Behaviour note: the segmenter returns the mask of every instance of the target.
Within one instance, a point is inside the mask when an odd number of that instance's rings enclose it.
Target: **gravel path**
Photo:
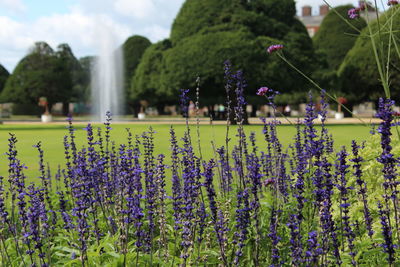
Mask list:
[[[135,119],[130,120],[126,119],[120,120],[117,119],[112,121],[112,124],[184,124],[186,123],[185,119],[181,118],[150,118],[142,120]],[[328,118],[325,124],[332,124],[336,125],[345,124],[375,124],[380,122],[380,120],[376,118],[344,118],[339,120],[332,118]],[[44,124],[55,125],[60,124],[58,125],[66,124],[65,118],[55,118],[54,122],[46,123],[42,123],[39,119],[35,120],[8,120],[2,121],[2,125],[14,125],[18,124],[35,125]],[[299,118],[277,118],[283,124],[296,124]],[[258,118],[249,118],[249,124],[262,124],[261,120]],[[210,124],[210,120],[206,118],[200,118],[199,123],[203,125]],[[226,121],[222,120],[216,120],[211,123],[218,125],[222,125],[226,124]],[[86,124],[90,121],[84,120],[80,120],[78,119],[74,121],[74,124]],[[196,119],[190,117],[189,124],[196,124]],[[322,123],[318,119],[314,121],[317,124]],[[267,121],[272,121],[272,118],[267,118]]]

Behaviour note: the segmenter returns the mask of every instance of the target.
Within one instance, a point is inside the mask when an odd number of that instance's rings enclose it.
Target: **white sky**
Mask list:
[[[145,36],[153,42],[168,38],[171,25],[184,0],[0,0],[0,63],[11,72],[19,61],[36,41],[44,41],[48,43],[55,49],[59,43],[68,43],[77,57],[81,57],[94,54],[97,40],[94,34],[95,28],[99,21],[112,28],[117,39],[117,43],[121,44],[130,36],[136,34]],[[324,4],[322,0],[297,0],[297,9],[304,5],[312,5],[314,14],[318,13],[320,5]],[[332,0],[328,2],[333,6],[351,3],[357,5],[358,1],[350,0]]]

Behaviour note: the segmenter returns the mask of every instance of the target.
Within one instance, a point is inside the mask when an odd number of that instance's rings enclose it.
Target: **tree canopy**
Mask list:
[[[329,67],[332,70],[337,70],[347,53],[353,46],[361,30],[367,25],[365,20],[362,18],[354,19],[350,19],[347,14],[349,9],[354,7],[351,5],[342,5],[331,10],[324,18],[318,31],[313,39],[315,49],[319,52],[324,53]]]
[[[3,90],[5,83],[9,76],[10,75],[8,71],[0,64],[0,93]]]
[[[254,95],[258,87],[266,85],[287,92],[298,91],[308,87],[307,83],[296,73],[276,56],[267,54],[266,49],[269,45],[280,43],[285,46],[284,55],[307,74],[312,72],[314,59],[313,46],[305,28],[295,17],[295,4],[293,0],[257,0],[251,1],[231,0],[227,1],[209,0],[187,0],[183,5],[172,26],[170,39],[152,45],[145,52],[132,80],[131,95],[134,99],[145,98],[151,102],[176,100],[179,89],[194,87],[197,75],[201,78],[201,96],[203,102],[217,101],[225,95],[224,84],[223,64],[225,60],[230,60],[235,68],[243,70],[248,83],[247,94]]]
[[[347,97],[351,100],[359,102],[376,99],[384,95],[384,90],[381,83],[375,57],[373,51],[373,46],[369,34],[368,28],[365,28],[361,33],[352,49],[347,54],[338,71],[341,84],[342,91],[346,93]],[[389,43],[389,32],[392,32],[392,40],[396,40],[398,45],[400,38],[400,32],[391,30],[400,28],[400,6],[393,6],[381,16],[378,25],[378,21],[373,21],[370,26],[373,33],[377,33],[380,27],[380,34],[375,34],[373,38],[376,45],[380,60],[386,63],[389,53],[389,82],[392,92],[392,99],[400,99],[400,91],[397,89],[400,88],[400,60],[399,51],[395,46],[391,40]],[[386,64],[383,66],[385,68]]]
[[[125,76],[124,74],[125,82],[125,88],[126,92],[129,89],[134,72],[138,65],[145,50],[152,44],[146,37],[135,35],[128,38],[123,44],[124,64]]]
[[[1,102],[8,102],[36,104],[40,97],[46,97],[50,108],[52,104],[59,102],[68,103],[74,95],[73,87],[77,82],[74,77],[80,70],[78,64],[80,63],[75,59],[69,46],[65,44],[60,45],[55,52],[46,42],[37,42],[33,47],[27,56],[24,57],[18,64],[12,74],[7,81],[5,87],[0,96]]]

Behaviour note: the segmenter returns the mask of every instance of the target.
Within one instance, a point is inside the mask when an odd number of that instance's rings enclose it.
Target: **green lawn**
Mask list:
[[[6,157],[8,133],[14,133],[18,140],[17,146],[20,160],[29,168],[26,171],[30,182],[38,176],[38,155],[37,150],[32,146],[41,141],[45,154],[45,161],[49,163],[54,172],[58,165],[64,165],[63,150],[63,138],[67,133],[66,127],[62,125],[20,125],[0,125],[0,175],[7,176],[7,159]],[[360,141],[368,139],[370,128],[360,125],[332,125],[327,127],[335,140],[335,147],[337,148],[343,145],[349,146],[352,139]],[[201,145],[204,158],[209,158],[213,155],[212,142],[218,147],[225,144],[226,127],[222,125],[201,125],[200,129]],[[155,153],[169,153],[169,141],[170,137],[169,132],[171,125],[165,125],[157,124],[152,126],[156,132],[155,137]],[[117,144],[125,142],[127,135],[125,129],[129,127],[134,135],[139,134],[149,129],[149,125],[120,124],[116,124],[112,126],[112,138]],[[282,143],[286,146],[291,142],[295,134],[295,127],[288,125],[278,126],[278,134]],[[252,131],[256,132],[259,145],[261,149],[265,145],[262,134],[262,125],[251,125],[244,128],[248,134]],[[83,125],[78,125],[76,133],[78,148],[84,146],[86,133]],[[181,137],[185,129],[185,125],[174,125],[178,137]],[[197,150],[196,126],[191,126],[192,139]],[[236,132],[235,127],[231,127],[230,132],[231,139],[235,139]],[[94,127],[103,127],[99,124]],[[229,144],[233,145],[235,140]]]

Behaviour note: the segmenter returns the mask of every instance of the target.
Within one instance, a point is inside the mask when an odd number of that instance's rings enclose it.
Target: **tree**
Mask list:
[[[209,0],[200,1],[196,0],[186,0],[173,24],[170,40],[166,40],[150,46],[145,52],[132,80],[131,95],[133,99],[144,98],[154,103],[174,100],[175,103],[180,88],[194,88],[197,75],[201,78],[201,101],[212,104],[224,102],[225,92],[224,85],[223,62],[229,58],[235,67],[243,70],[248,84],[246,95],[254,95],[258,87],[266,85],[285,92],[302,91],[310,85],[277,57],[266,53],[266,47],[272,44],[281,43],[285,45],[285,56],[300,68],[307,74],[311,73],[314,67],[314,59],[313,46],[305,28],[295,17],[295,4],[293,0],[257,0],[249,1],[231,0],[227,1]]]
[[[322,88],[335,88],[336,93],[340,94],[338,91],[338,82],[337,71],[347,53],[353,46],[360,32],[366,25],[366,21],[362,18],[356,20],[348,18],[348,10],[354,7],[351,5],[342,5],[330,10],[323,20],[320,28],[313,39],[317,61],[315,62],[319,66],[312,75],[312,77]]]
[[[64,102],[68,101],[71,95],[71,91],[68,85],[70,84],[66,76],[69,70],[63,62],[56,55],[53,49],[46,42],[37,42],[31,50],[29,54],[22,59],[18,64],[12,74],[7,81],[5,87],[0,96],[0,99],[4,102],[12,102],[24,104],[37,104],[40,97],[46,97],[49,104],[49,109],[55,102]]]
[[[91,73],[92,71],[95,58],[94,56],[87,56],[80,58],[79,61],[81,67],[80,78],[80,89],[76,91],[80,92],[79,93],[79,97],[77,102],[85,102],[89,100],[91,95]]]
[[[339,68],[338,73],[342,92],[344,92],[346,97],[353,103],[358,103],[369,100],[376,100],[380,97],[384,97],[384,90],[381,83],[378,69],[373,51],[373,46],[369,34],[368,28],[365,28],[361,33],[352,49],[347,54],[343,62]],[[389,32],[392,31],[392,40],[396,40],[398,46],[400,38],[400,32],[391,29],[400,29],[400,17],[398,14],[400,10],[400,6],[393,6],[380,17],[379,22],[375,21],[371,22],[370,26],[373,33],[377,33],[380,27],[380,34],[375,34],[373,38],[377,47],[377,51],[381,60],[385,62],[389,55],[389,83],[392,90],[392,99],[400,99],[400,94],[398,88],[400,88],[400,58],[398,52],[394,46],[393,41],[389,42]],[[383,66],[385,68],[386,64]]]
[[[8,79],[9,75],[10,75],[8,71],[0,64],[0,94],[3,89],[7,79]]]
[[[128,92],[130,87],[132,78],[135,71],[145,51],[152,43],[146,38],[138,35],[135,35],[130,37],[124,42],[123,47],[124,68],[125,72],[124,78],[125,82],[125,92]]]
[[[361,30],[367,25],[365,20],[362,18],[354,19],[350,19],[347,14],[349,9],[354,7],[351,5],[342,5],[331,10],[322,21],[320,28],[313,39],[315,49],[319,52],[324,53],[330,70],[337,70],[347,53],[353,46]]]
[[[68,97],[64,98],[63,105],[63,115],[67,115],[69,111],[69,102],[74,95],[76,95],[75,88],[74,84],[78,85],[77,77],[78,79],[78,74],[80,70],[80,65],[78,61],[73,54],[71,49],[68,44],[60,44],[57,48],[55,55],[58,59],[60,64],[65,67],[63,69],[64,71],[59,86],[62,91],[68,92]]]

